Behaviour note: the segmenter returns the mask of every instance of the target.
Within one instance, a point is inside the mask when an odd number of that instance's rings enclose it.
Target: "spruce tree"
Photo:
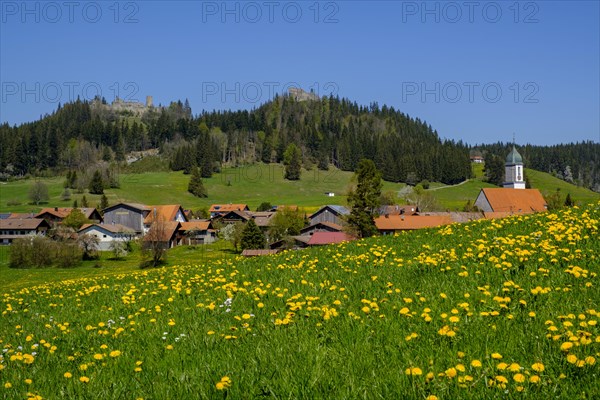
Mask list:
[[[242,250],[249,249],[263,249],[266,244],[265,236],[252,218],[246,224],[242,232],[241,245]]]
[[[104,186],[101,172],[98,170],[96,170],[89,185],[89,192],[92,194],[103,194],[104,192],[103,193]]]
[[[348,218],[348,222],[357,235],[361,237],[368,237],[379,233],[374,222],[374,216],[380,204],[381,188],[382,188],[381,177],[381,173],[375,166],[373,160],[361,159],[355,173],[355,177],[357,181],[357,185],[355,189],[350,191],[348,198],[348,203],[351,208],[351,212]]]
[[[103,210],[109,207],[109,203],[107,198],[105,194],[103,194],[100,201],[100,205],[99,206],[100,210]]]
[[[300,149],[296,145],[292,143],[287,148],[284,153],[285,175],[285,179],[292,180],[300,180],[301,171],[302,155]]]
[[[192,170],[192,175],[190,181],[188,185],[188,192],[192,193],[196,197],[204,198],[208,197],[207,191],[202,182],[200,170],[197,167]]]

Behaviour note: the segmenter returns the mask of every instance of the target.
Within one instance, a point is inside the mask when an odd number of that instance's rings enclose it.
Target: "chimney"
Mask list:
[[[54,210],[56,212],[58,212],[58,207],[55,207]]]

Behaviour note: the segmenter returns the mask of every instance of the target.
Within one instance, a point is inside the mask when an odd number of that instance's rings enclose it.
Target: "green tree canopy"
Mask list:
[[[246,224],[242,232],[241,245],[242,250],[249,249],[263,249],[266,244],[265,236],[252,218]]]
[[[40,181],[36,181],[30,188],[28,194],[29,200],[33,203],[37,205],[41,202],[45,202],[49,200],[49,194],[47,185]]]
[[[378,232],[373,219],[380,204],[380,200],[382,184],[381,179],[382,173],[376,167],[373,161],[368,159],[361,159],[355,172],[356,186],[348,195],[348,204],[352,208],[347,220],[352,230],[360,237],[368,237],[377,234]]]
[[[90,193],[93,194],[97,194],[99,195],[105,193],[103,192],[104,188],[104,185],[101,172],[98,170],[96,170],[93,175],[88,188]]]
[[[83,213],[79,208],[75,208],[62,220],[62,225],[68,227],[72,228],[76,231],[83,225],[90,222],[90,221]]]
[[[204,198],[208,197],[207,191],[203,184],[201,177],[200,169],[196,167],[192,171],[192,175],[189,182],[188,187],[188,192],[192,193],[196,197]]]
[[[302,156],[300,148],[293,143],[286,148],[284,155],[285,173],[285,179],[292,180],[299,180],[301,174]]]

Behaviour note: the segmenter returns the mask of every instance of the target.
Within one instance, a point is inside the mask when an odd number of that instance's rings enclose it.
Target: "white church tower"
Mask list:
[[[522,156],[519,154],[514,145],[513,146],[512,150],[509,154],[506,159],[505,166],[505,181],[503,184],[503,188],[524,189],[526,188],[524,178],[524,170]]]

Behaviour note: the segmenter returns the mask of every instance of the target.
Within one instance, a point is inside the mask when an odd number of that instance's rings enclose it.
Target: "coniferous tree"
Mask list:
[[[201,178],[201,174],[199,168],[195,167],[192,171],[192,175],[190,181],[188,185],[188,191],[192,194],[197,197],[204,198],[208,197],[208,194],[204,186]]]
[[[374,222],[374,218],[376,211],[380,204],[380,200],[382,184],[381,179],[381,173],[376,167],[373,161],[366,159],[361,159],[355,172],[356,188],[350,191],[348,195],[348,203],[351,208],[350,214],[347,218],[349,224],[354,232],[360,237],[368,237],[379,233]]]
[[[109,207],[109,203],[107,198],[105,194],[103,194],[101,198],[100,204],[99,206],[100,210],[103,210]]]
[[[284,154],[285,174],[285,179],[292,180],[299,180],[301,175],[302,155],[300,149],[296,145],[292,143],[287,148]]]
[[[103,194],[104,186],[104,185],[101,172],[98,170],[96,170],[91,180],[88,188],[90,193],[93,194]]]
[[[242,250],[249,249],[263,249],[266,244],[266,240],[264,235],[253,219],[250,219],[246,224],[242,232],[241,242],[241,246]]]
[[[83,195],[82,198],[81,203],[81,207],[84,208],[88,208],[89,206],[87,199],[85,195]]]

